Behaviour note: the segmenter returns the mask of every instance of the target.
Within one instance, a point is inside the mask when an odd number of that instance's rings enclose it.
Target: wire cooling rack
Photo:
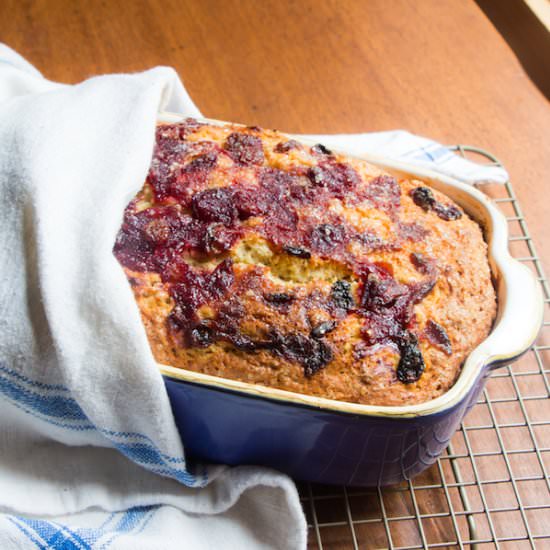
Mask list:
[[[507,217],[510,234],[509,241],[511,253],[534,271],[543,288],[546,307],[544,325],[537,341],[530,351],[514,364],[495,371],[476,405],[471,410],[445,452],[433,466],[416,478],[393,487],[372,489],[298,484],[309,527],[309,548],[337,550],[381,548],[402,549],[455,548],[550,548],[550,388],[548,376],[550,372],[550,298],[549,287],[512,186],[509,182],[504,185],[479,185],[481,189],[491,196]],[[463,156],[486,164],[500,165],[499,161],[486,151],[468,146],[455,146],[454,150]]]

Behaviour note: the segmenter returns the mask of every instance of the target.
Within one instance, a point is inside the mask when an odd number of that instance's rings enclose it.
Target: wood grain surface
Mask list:
[[[466,143],[488,149],[503,161],[510,173],[545,267],[550,272],[550,107],[486,16],[472,0],[199,0],[135,1],[1,0],[0,5],[0,40],[18,51],[52,80],[72,83],[100,73],[139,71],[158,65],[171,65],[179,72],[197,106],[209,117],[248,123],[293,132],[325,133],[374,131],[401,128],[447,143]]]
[[[547,269],[550,265],[550,209],[546,198],[550,192],[550,105],[526,75],[506,43],[474,2],[462,0],[243,0],[91,1],[55,0],[3,0],[0,4],[0,40],[15,48],[51,79],[71,83],[100,73],[137,71],[161,64],[174,66],[183,79],[193,99],[205,115],[215,118],[245,122],[292,132],[356,132],[403,128],[448,143],[470,143],[490,150],[507,165]]]

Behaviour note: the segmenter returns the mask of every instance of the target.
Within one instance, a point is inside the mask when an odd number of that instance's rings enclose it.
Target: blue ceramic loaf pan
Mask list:
[[[472,187],[425,169],[369,155],[360,155],[364,159],[396,175],[421,179],[452,198],[483,227],[489,247],[489,258],[498,297],[498,314],[491,334],[469,355],[454,386],[442,396],[423,404],[398,406],[373,406],[348,403],[289,392],[160,365],[178,428],[188,457],[195,460],[234,465],[263,465],[283,471],[296,479],[312,482],[361,486],[377,486],[397,483],[415,476],[435,462],[445,448],[467,412],[476,402],[492,370],[512,362],[528,349],[535,340],[542,322],[543,302],[539,284],[529,269],[511,257],[508,251],[508,231],[506,219],[483,193]],[[165,114],[160,118],[164,122],[173,122],[183,117]]]

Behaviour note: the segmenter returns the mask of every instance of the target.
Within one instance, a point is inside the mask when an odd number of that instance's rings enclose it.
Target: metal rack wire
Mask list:
[[[375,548],[406,549],[453,548],[550,548],[550,382],[550,307],[546,307],[543,329],[535,345],[517,362],[494,373],[477,404],[471,410],[445,452],[433,466],[416,478],[395,487],[366,489],[300,484],[299,488],[309,527],[309,547],[313,549],[360,549]],[[504,186],[487,184],[480,186],[499,206],[507,218],[510,232],[509,243],[512,254],[531,268],[541,282],[546,305],[550,305],[549,286],[512,186],[508,181]],[[452,148],[461,155],[490,164],[501,165],[490,153],[477,148],[461,145]]]

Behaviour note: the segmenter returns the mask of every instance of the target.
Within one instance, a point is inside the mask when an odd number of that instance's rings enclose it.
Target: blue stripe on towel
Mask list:
[[[54,521],[27,518],[22,516],[6,516],[24,535],[40,549],[49,550],[103,550],[109,547],[121,535],[133,536],[142,532],[160,507],[160,505],[153,506],[140,506],[131,508],[123,512],[112,513],[98,528],[77,528],[64,525]],[[115,519],[119,520],[113,528],[105,527]]]
[[[440,163],[447,159],[452,157],[453,153],[447,148],[435,143],[431,143],[408,151],[399,157],[405,160],[412,160],[433,163]]]
[[[69,394],[69,389],[61,385],[44,384],[33,380],[5,366],[0,363],[0,392],[14,405],[29,414],[59,428],[80,431],[95,430],[110,440],[114,447],[131,460],[154,473],[171,477],[189,487],[206,486],[207,480],[206,470],[200,475],[195,475],[186,469],[186,462],[183,456],[173,456],[162,452],[148,436],[134,432],[122,432],[94,426],[76,401]]]
[[[15,401],[24,406],[28,406],[37,412],[53,418],[59,418],[65,420],[88,421],[87,417],[77,403],[71,398],[59,396],[46,396],[33,392],[14,382],[0,375],[0,391]]]
[[[29,529],[23,524],[20,523],[17,518],[13,517],[7,517],[23,534],[41,550],[48,550],[42,541],[38,538],[33,530]]]
[[[10,375],[15,378],[24,382],[28,383],[29,385],[48,390],[60,391],[65,392],[71,391],[66,387],[62,385],[56,385],[48,384],[41,382],[34,381],[18,372],[12,369],[10,369],[4,365],[0,364],[0,371]]]

